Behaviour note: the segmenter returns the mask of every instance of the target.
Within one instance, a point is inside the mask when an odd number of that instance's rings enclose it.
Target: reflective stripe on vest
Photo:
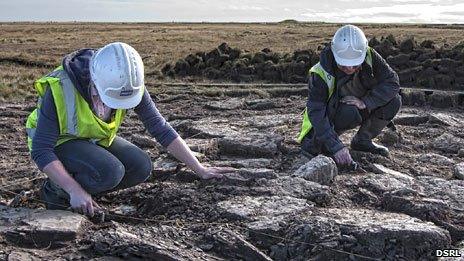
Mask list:
[[[328,93],[327,102],[332,95],[334,91],[336,86],[335,77],[329,73],[321,66],[319,62],[309,70],[309,74],[314,73],[318,75],[326,84],[328,89]],[[312,124],[311,123],[307,111],[306,107],[302,113],[303,115],[303,120],[300,132],[296,142],[301,143],[305,136],[309,133],[312,128]],[[372,56],[372,51],[371,47],[368,47],[366,54],[365,62],[372,68],[373,61]]]
[[[55,146],[59,145],[69,140],[80,138],[87,139],[100,145],[106,147],[110,146],[125,115],[125,110],[116,110],[111,122],[107,123],[98,118],[92,111],[89,105],[75,88],[66,72],[60,66],[56,70],[44,77],[36,81],[34,85],[40,97],[44,96],[47,89],[51,89],[54,102],[55,103],[60,135]],[[26,129],[28,136],[28,144],[30,151],[32,148],[32,140],[35,135],[38,118],[38,110],[41,106],[41,100],[40,98],[37,107],[29,116],[26,123]]]

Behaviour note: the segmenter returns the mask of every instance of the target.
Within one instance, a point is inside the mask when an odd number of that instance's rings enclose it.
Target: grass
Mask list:
[[[64,55],[81,48],[98,48],[110,42],[117,41],[127,42],[136,48],[144,59],[147,75],[158,75],[161,68],[167,63],[171,63],[191,53],[199,51],[208,51],[216,47],[223,42],[227,42],[230,46],[253,52],[268,48],[277,52],[290,53],[298,49],[315,49],[319,46],[329,41],[340,24],[316,23],[295,23],[291,21],[280,23],[229,24],[199,23],[192,24],[172,23],[163,24],[155,23],[0,23],[1,32],[0,39],[1,46],[0,51],[0,97],[7,99],[21,98],[26,94],[33,94],[32,81],[45,74],[60,63]],[[367,24],[362,26],[368,38],[386,36],[391,33],[399,40],[413,35],[418,42],[429,39],[440,45],[446,43],[455,46],[462,38],[463,26],[454,26],[392,25]]]

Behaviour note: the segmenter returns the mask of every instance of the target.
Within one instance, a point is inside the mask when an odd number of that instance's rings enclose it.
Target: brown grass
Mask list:
[[[148,84],[153,83],[158,70],[166,63],[172,62],[193,52],[209,50],[226,41],[230,46],[251,51],[258,51],[264,48],[270,48],[274,51],[283,52],[291,52],[297,49],[315,49],[323,43],[328,42],[339,25],[335,24],[315,23],[236,24],[195,24],[117,23],[111,24],[97,23],[0,23],[0,97],[6,99],[21,97],[32,92],[32,81],[47,72],[54,65],[58,65],[64,55],[78,49],[87,47],[98,48],[109,42],[118,41],[126,42],[134,46],[141,54],[145,61]],[[369,38],[375,36],[379,37],[391,34],[400,39],[410,36],[414,36],[418,42],[427,39],[434,40],[438,45],[447,44],[453,45],[461,40],[464,26],[396,25],[370,24],[372,25],[360,25],[364,30]]]

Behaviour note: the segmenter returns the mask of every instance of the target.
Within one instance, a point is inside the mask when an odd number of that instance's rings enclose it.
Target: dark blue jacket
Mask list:
[[[333,94],[328,101],[328,88],[326,83],[316,74],[312,74],[309,80],[309,93],[307,103],[308,115],[314,129],[316,139],[323,144],[330,153],[334,154],[344,147],[333,127],[333,120],[340,100],[340,96],[338,90],[342,86],[354,76],[348,75],[339,70],[330,47],[326,47],[321,53],[320,58],[320,64],[326,71],[335,77],[336,86]],[[360,99],[364,101],[369,112],[387,104],[391,100],[398,94],[400,88],[398,75],[376,51],[372,49],[373,64],[371,68],[365,61],[362,65],[360,76],[360,80],[363,86],[367,90],[367,94]]]
[[[58,159],[54,152],[54,147],[59,135],[59,127],[55,103],[50,89],[48,89],[43,98],[41,107],[38,112],[38,117],[37,128],[33,139],[32,146],[31,156],[41,171],[48,164],[53,161]],[[174,130],[159,112],[145,87],[145,92],[139,105],[134,108],[134,110],[141,120],[150,134],[162,145],[166,147],[178,136],[177,132]],[[89,64],[90,59],[96,49],[82,49],[66,56],[63,60],[62,64],[64,69],[69,76],[75,87],[84,99],[91,105],[91,98],[89,85],[90,81]]]

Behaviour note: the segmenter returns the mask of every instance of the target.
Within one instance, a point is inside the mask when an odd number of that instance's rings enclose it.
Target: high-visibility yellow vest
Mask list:
[[[312,73],[317,74],[326,84],[328,88],[328,95],[327,100],[329,100],[332,95],[334,91],[336,86],[335,77],[326,71],[320,64],[320,61],[309,70],[310,78]],[[297,139],[297,143],[301,143],[305,136],[309,133],[312,128],[312,124],[311,123],[307,111],[306,107],[302,113],[303,115],[303,120],[300,133]],[[370,47],[368,47],[366,54],[365,62],[372,67],[372,51]]]
[[[90,106],[75,88],[69,77],[61,66],[48,75],[35,81],[34,85],[39,97],[37,107],[28,117],[26,124],[26,129],[28,136],[28,146],[30,151],[32,148],[32,141],[34,137],[37,125],[38,115],[42,98],[45,94],[48,88],[50,88],[55,103],[59,127],[59,135],[56,146],[73,139],[87,139],[95,143],[105,147],[109,147],[113,141],[124,117],[127,110],[119,109],[117,110],[109,123],[107,123],[97,117],[92,111]]]

